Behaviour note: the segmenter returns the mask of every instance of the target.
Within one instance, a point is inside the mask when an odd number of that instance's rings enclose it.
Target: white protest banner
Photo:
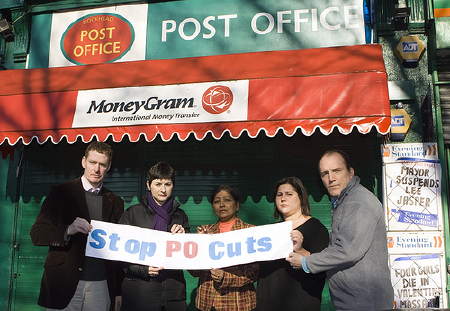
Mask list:
[[[145,265],[161,267],[168,269],[204,269],[219,268],[258,261],[272,260],[286,257],[292,250],[292,242],[290,236],[292,222],[284,222],[276,224],[260,226],[218,234],[175,234],[132,226],[115,224],[98,221],[90,221],[93,228],[88,237],[86,247],[86,256],[128,262]]]

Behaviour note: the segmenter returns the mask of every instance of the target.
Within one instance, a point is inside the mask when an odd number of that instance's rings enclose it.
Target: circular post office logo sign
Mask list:
[[[91,14],[81,17],[69,26],[63,35],[60,44],[63,55],[70,61],[80,65],[114,62],[122,57],[128,52],[132,45],[135,37],[133,27],[129,21],[122,16],[115,14],[106,13],[102,14]]]

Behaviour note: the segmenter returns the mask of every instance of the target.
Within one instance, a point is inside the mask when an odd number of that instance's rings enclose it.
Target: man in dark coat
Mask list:
[[[123,200],[101,185],[103,180],[111,165],[112,155],[112,148],[107,144],[93,141],[87,148],[81,162],[84,172],[80,178],[53,187],[43,203],[39,214],[31,229],[30,235],[34,245],[49,247],[48,254],[45,262],[38,304],[50,310],[83,310],[108,311],[113,304],[115,297],[120,295],[120,270],[117,263],[90,257],[85,257],[85,250],[87,235],[91,229],[90,220],[96,220],[117,223],[123,212],[124,208]]]

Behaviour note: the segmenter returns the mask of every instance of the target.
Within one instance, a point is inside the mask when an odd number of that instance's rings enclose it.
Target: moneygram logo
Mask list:
[[[230,108],[233,101],[233,94],[230,88],[226,86],[217,85],[209,88],[205,91],[202,97],[202,102],[204,110],[212,114],[218,114],[222,113],[226,111]]]

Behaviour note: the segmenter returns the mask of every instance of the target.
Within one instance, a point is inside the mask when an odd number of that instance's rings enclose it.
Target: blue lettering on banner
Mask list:
[[[272,249],[271,238],[269,237],[264,237],[258,240],[258,246],[261,246],[258,249],[258,251],[262,252],[266,252],[271,250]]]
[[[254,243],[257,241],[252,237],[248,237],[246,242],[247,244],[247,252],[250,253],[255,253],[256,251],[254,247]]]
[[[120,238],[117,233],[113,233],[109,236],[110,240],[110,244],[109,249],[112,251],[117,251],[119,250],[116,244],[119,239],[120,241]]]
[[[215,242],[210,243],[209,248],[209,255],[211,259],[216,260],[217,260],[223,257],[225,252],[221,251],[216,254],[215,250],[216,246],[223,247],[224,247],[224,243],[219,241],[215,241]]]
[[[250,254],[258,252],[267,252],[272,248],[271,239],[270,237],[264,237],[257,240],[251,236],[246,239],[247,249],[247,253]],[[218,241],[216,241],[209,244],[209,254],[210,258],[214,260],[218,260],[225,256],[225,252],[218,249],[219,248],[225,248],[225,243]],[[236,242],[232,243],[228,243],[226,246],[226,255],[230,258],[241,255],[242,246],[242,242]],[[255,243],[259,246],[256,250]]]
[[[437,227],[438,222],[438,218],[436,214],[427,214],[416,212],[401,210],[391,209],[392,213],[397,213],[398,215],[398,222],[406,223],[410,223],[414,224],[427,226],[432,227]]]
[[[107,234],[106,231],[105,231],[101,229],[96,229],[92,231],[91,235],[92,237],[96,242],[89,242],[89,245],[94,248],[99,249],[103,248],[106,244],[106,241],[99,235],[105,235]]]
[[[227,244],[227,251],[228,257],[240,256],[241,254],[241,243],[239,242],[235,242],[237,243],[231,243]],[[234,245],[234,249],[233,247]]]
[[[157,247],[156,243],[152,242],[139,241],[137,240],[131,239],[127,240],[124,246],[125,251],[132,254],[136,254],[139,253],[139,260],[144,260],[148,257],[154,256]],[[96,229],[92,231],[91,236],[94,241],[88,243],[90,246],[96,249],[103,249],[106,245],[106,240],[102,237],[107,235],[106,231],[100,229]],[[114,251],[120,251],[117,244],[120,239],[119,235],[117,233],[113,233],[109,235],[109,250]]]
[[[143,241],[139,239],[125,239],[120,236],[120,233],[114,232],[108,232],[103,229],[98,228],[91,231],[88,246],[98,250],[102,249],[114,252],[123,252],[136,256],[141,262],[151,257],[155,256],[159,242],[155,242]],[[224,242],[219,240],[213,241],[209,243],[209,250],[208,254],[211,259],[216,261],[225,259],[242,257],[249,254],[255,254],[259,252],[269,252],[272,248],[272,242],[270,237],[255,238],[254,236],[247,236],[238,241],[234,241]],[[197,256],[197,243],[191,241],[185,243],[183,254],[185,258],[193,258]],[[181,251],[181,243],[174,241],[166,241],[166,249],[172,251]],[[168,247],[174,243],[178,247]],[[171,257],[170,255],[166,252],[166,256]]]
[[[152,242],[144,242],[143,240],[142,245],[138,240],[130,239],[125,244],[125,251],[132,254],[136,254],[139,253],[139,260],[145,260],[146,256],[151,257],[155,254],[156,250],[156,243]]]
[[[155,253],[156,249],[156,243],[152,242],[142,242],[142,244],[140,250],[139,258],[140,260],[144,260],[146,256],[152,257]]]
[[[140,245],[139,241],[133,239],[129,239],[125,244],[125,251],[132,254],[138,253],[140,249]]]

